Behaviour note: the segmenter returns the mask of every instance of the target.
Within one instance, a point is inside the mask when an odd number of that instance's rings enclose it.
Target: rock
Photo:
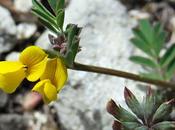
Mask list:
[[[16,26],[11,16],[9,11],[7,9],[0,6],[0,17],[1,15],[0,20],[0,49],[1,47],[0,52],[0,54],[4,52],[6,52],[12,49],[15,44],[14,41],[15,40]]]
[[[140,67],[139,67],[128,60],[129,56],[131,56],[134,51],[134,47],[132,45],[129,41],[132,35],[131,28],[136,25],[136,21],[132,18],[129,17],[125,8],[125,7],[115,0],[72,0],[66,10],[65,25],[69,23],[77,24],[83,28],[81,35],[80,45],[82,46],[82,51],[76,56],[76,61],[84,64],[88,64],[122,70],[131,72],[135,72],[139,71]],[[132,81],[126,79],[92,73],[82,72],[77,71],[69,70],[69,79],[68,83],[65,87],[60,93],[58,102],[54,103],[53,104],[58,111],[58,116],[60,120],[63,127],[68,130],[112,130],[112,122],[113,118],[107,113],[106,108],[106,104],[109,99],[112,98],[123,106],[125,106],[123,95],[123,92],[125,85],[139,97],[137,98],[141,98],[143,94],[140,90],[136,89],[136,83]],[[48,39],[46,34],[44,38],[40,38],[43,47],[48,46]]]
[[[31,9],[32,5],[32,0],[14,0],[14,4],[16,9],[23,12],[27,12]]]
[[[27,123],[23,116],[15,114],[2,114],[4,115],[0,115],[0,130],[27,130],[26,125],[27,127]]]
[[[49,32],[51,35],[52,33],[48,31],[45,31],[39,38],[36,42],[35,45],[36,45],[44,49],[50,49],[51,47],[50,40],[49,42],[48,36]]]
[[[129,13],[129,15],[137,20],[143,19],[147,19],[150,18],[150,14],[146,12],[143,12],[139,10],[130,10]]]
[[[2,91],[0,89],[0,109],[5,107],[5,106],[7,103],[8,99],[8,95]]]
[[[0,30],[1,34],[3,31],[4,33],[14,35],[16,32],[16,27],[14,21],[11,16],[10,12],[5,8],[1,6],[0,7],[0,17],[1,15],[0,20]]]
[[[34,24],[24,23],[20,23],[17,27],[17,32],[16,36],[17,34],[17,39],[27,39],[31,37],[36,31],[37,30],[37,26]]]
[[[19,57],[20,53],[18,52],[13,52],[9,53],[6,57],[5,60],[10,61],[17,61]]]

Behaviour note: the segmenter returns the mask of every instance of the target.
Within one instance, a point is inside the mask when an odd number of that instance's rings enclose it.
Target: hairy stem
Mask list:
[[[148,78],[143,77],[139,75],[131,73],[118,70],[111,69],[107,68],[94,66],[90,65],[86,65],[78,63],[74,63],[74,66],[69,69],[81,71],[84,71],[97,73],[104,74],[114,76],[125,78],[133,80],[142,82],[147,83],[153,84],[158,86],[159,87],[163,87],[175,89],[175,83],[168,82],[159,80],[155,80]]]

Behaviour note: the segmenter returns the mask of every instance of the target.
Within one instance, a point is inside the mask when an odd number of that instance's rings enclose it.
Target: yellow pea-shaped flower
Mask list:
[[[45,69],[47,61],[47,55],[43,50],[38,47],[34,46],[29,46],[31,47],[26,48],[20,55],[19,61],[1,61],[0,64],[0,87],[3,91],[7,93],[11,93],[15,91],[25,77],[30,81],[35,81],[39,79],[43,73]]]
[[[35,91],[41,94],[43,99],[45,103],[51,103],[49,102],[53,101],[57,99],[57,91],[55,86],[53,85],[49,79],[44,79],[46,80],[42,80],[37,83],[32,90],[33,91]]]
[[[66,67],[61,59],[57,58],[53,58],[55,59],[48,59],[45,70],[43,74],[40,79],[41,81],[36,84],[32,90],[37,92],[41,94],[45,103],[49,103],[57,99],[57,94],[63,87],[67,79],[67,71]]]
[[[51,81],[53,85],[55,85],[56,88],[58,92],[62,89],[64,85],[67,80],[68,75],[67,74],[67,69],[65,65],[61,59],[59,58],[55,58],[53,59],[49,59],[47,62],[45,71],[41,77],[40,79],[42,80],[46,79],[50,79],[50,81]]]

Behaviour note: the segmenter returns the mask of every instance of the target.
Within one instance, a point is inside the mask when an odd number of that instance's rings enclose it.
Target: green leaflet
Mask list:
[[[172,46],[168,48],[163,56],[160,60],[160,63],[162,67],[167,67],[172,61],[175,57],[175,44],[172,45]]]
[[[152,60],[151,59],[139,56],[131,56],[130,59],[131,61],[141,65],[146,66],[152,68],[156,68],[157,66],[157,64]]]
[[[169,119],[168,114],[171,113],[173,107],[171,103],[164,102],[166,103],[161,104],[157,110],[156,111],[154,115],[153,116],[153,120],[152,118],[153,122],[161,121],[167,119],[168,117]]]
[[[56,9],[56,7],[58,0],[47,0],[51,7],[54,12],[58,11]]]
[[[147,41],[149,45],[151,45],[153,41],[153,33],[154,33],[151,25],[150,24],[148,20],[140,20],[139,22],[140,30],[143,34],[146,39],[146,41]]]
[[[116,115],[117,119],[121,121],[134,122],[140,123],[139,122],[135,116],[123,108],[124,107],[119,106],[118,115]]]
[[[170,80],[173,76],[175,72],[175,59],[173,59],[173,60],[167,68],[165,75],[167,80]]]
[[[148,127],[144,126],[140,126],[142,127],[138,127],[133,130],[149,130]]]
[[[148,55],[152,56],[153,54],[151,51],[151,50],[148,46],[143,39],[139,38],[135,38],[137,37],[133,38],[132,37],[131,41],[133,45],[134,45]]]
[[[124,129],[130,130],[134,130],[136,128],[141,126],[141,124],[134,122],[121,122],[122,126],[123,124]]]
[[[64,9],[65,0],[48,0],[49,3],[52,9],[55,13],[55,15],[57,11],[61,9]]]
[[[54,27],[46,20],[46,21],[42,19],[39,19],[41,23],[45,26],[51,31],[56,34],[59,34],[61,32],[58,30]]]
[[[65,61],[68,67],[69,65],[69,67],[73,66],[73,64],[75,57],[78,52],[79,46],[79,37],[78,37],[81,30],[82,29],[77,26],[78,25],[69,24],[68,26],[67,24],[66,32],[67,34],[66,35],[68,39],[67,40],[68,44],[67,47],[67,51],[65,55]]]
[[[141,119],[144,119],[143,110],[142,106],[138,101],[135,96],[129,89],[125,88],[124,93],[124,95],[125,101],[127,105],[132,111],[135,115]]]
[[[152,127],[153,129],[154,130],[174,130],[175,128],[175,120],[174,122],[172,121],[163,121],[165,122],[161,122],[156,124]]]
[[[66,0],[57,0],[58,2],[56,6],[56,9],[57,11],[61,9],[64,9],[65,1]]]
[[[58,29],[59,27],[62,31],[63,30],[64,18],[65,14],[64,10],[61,9],[57,11],[57,16],[56,17]]]
[[[36,0],[32,0],[33,6],[32,8],[36,10],[40,10],[41,11],[50,17],[54,19],[55,17],[56,16],[52,15],[53,14],[49,12],[41,3]]]

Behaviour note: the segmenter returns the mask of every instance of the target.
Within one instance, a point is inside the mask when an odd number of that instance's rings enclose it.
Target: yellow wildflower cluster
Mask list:
[[[56,58],[50,59],[46,53],[40,48],[36,46],[32,46],[28,47],[24,50],[21,53],[18,61],[1,61],[0,64],[0,87],[4,92],[9,93],[13,93],[20,84],[26,77],[30,82],[38,81],[32,90],[37,92],[41,94],[45,103],[49,103],[57,99],[57,94],[63,87],[67,79],[67,70],[63,62],[60,58]]]

